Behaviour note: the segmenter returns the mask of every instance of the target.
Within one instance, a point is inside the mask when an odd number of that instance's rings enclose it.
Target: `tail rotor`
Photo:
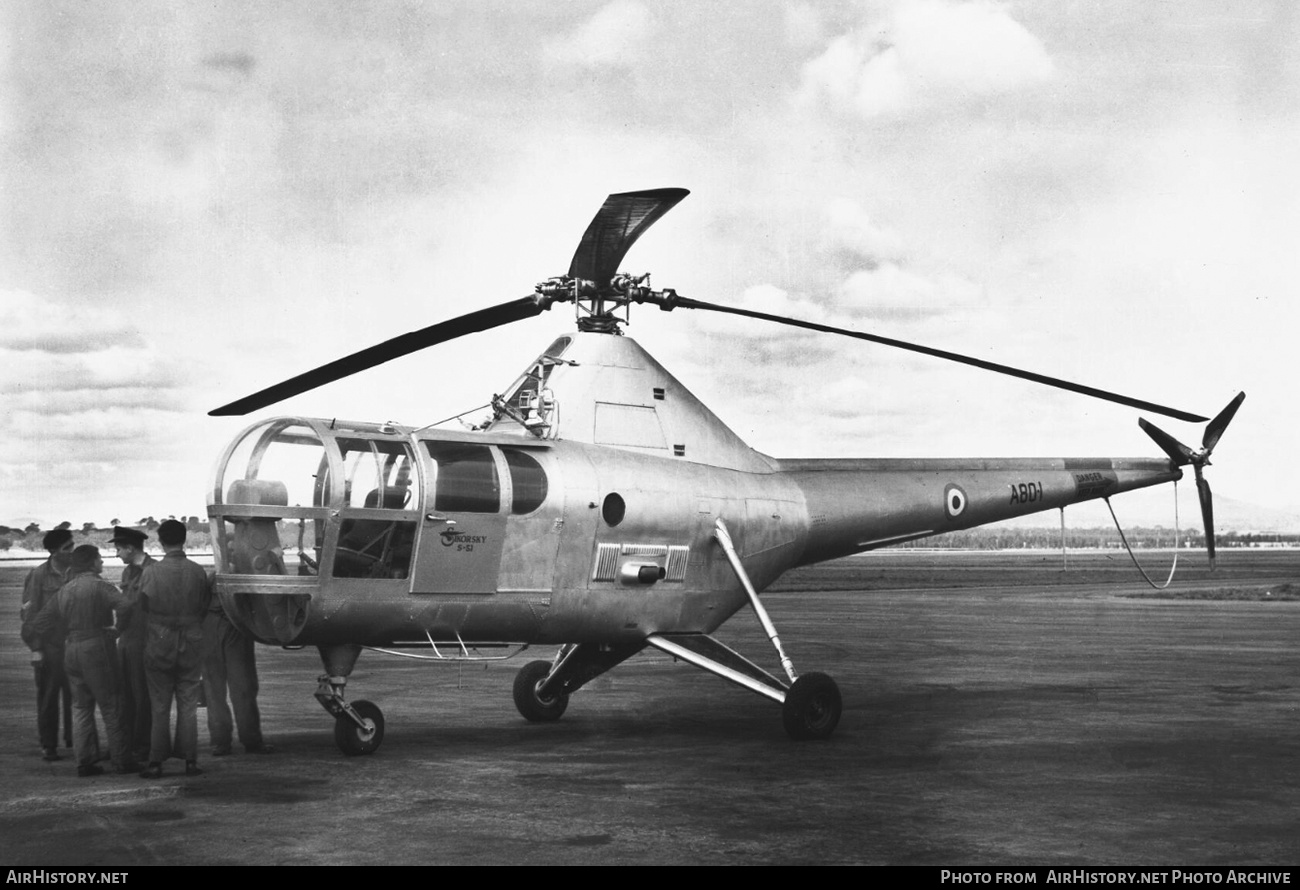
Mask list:
[[[1202,438],[1202,449],[1193,450],[1145,419],[1139,419],[1139,425],[1171,459],[1175,466],[1191,465],[1194,472],[1203,521],[1207,552],[1211,569],[1215,568],[1216,556],[1212,493],[1209,483],[1204,476],[1203,469],[1211,464],[1210,456],[1245,398],[1245,393],[1241,392],[1218,414],[1207,425]]]

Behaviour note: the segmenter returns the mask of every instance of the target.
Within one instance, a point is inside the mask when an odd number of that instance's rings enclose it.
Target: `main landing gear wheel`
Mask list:
[[[336,718],[335,731],[335,743],[346,756],[372,755],[379,747],[384,735],[384,720],[380,708],[370,701],[359,700],[353,702],[351,706],[366,724],[365,730],[358,726],[346,715]]]
[[[540,697],[537,692],[538,686],[550,674],[551,664],[543,659],[527,663],[518,673],[513,684],[513,698],[519,712],[527,719],[534,722],[551,722],[559,719],[567,708],[569,697],[566,693],[559,693],[547,698]]]
[[[833,679],[822,673],[814,672],[800,676],[787,692],[782,712],[784,727],[791,738],[797,740],[826,739],[833,733],[840,719],[842,708],[841,695]]]

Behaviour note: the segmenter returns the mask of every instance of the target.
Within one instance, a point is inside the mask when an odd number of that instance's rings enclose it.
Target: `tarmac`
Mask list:
[[[511,702],[511,681],[522,664],[554,652],[538,648],[505,662],[447,667],[365,653],[349,683],[348,697],[374,700],[386,716],[386,739],[374,756],[345,758],[333,743],[332,722],[312,697],[321,663],[314,652],[258,647],[264,733],[281,753],[210,758],[200,711],[201,776],[185,779],[176,760],[156,782],[125,775],[77,779],[72,758],[45,764],[36,745],[32,672],[16,628],[23,568],[0,566],[0,738],[0,863],[11,865],[774,864],[1053,865],[1279,865],[1300,863],[1300,603],[1265,594],[1300,579],[1300,551],[1221,553],[1219,573],[1180,569],[1170,598],[1149,598],[1121,554],[1077,556],[1063,573],[1060,554],[925,554],[885,551],[794,572],[763,597],[797,669],[833,675],[844,695],[844,717],[830,741],[794,743],[785,736],[776,704],[658,653],[639,655],[575,694],[562,720],[544,726],[523,721]],[[752,613],[735,615],[719,636],[775,672],[780,668]],[[1244,598],[1198,599],[1227,590]],[[1143,557],[1167,567],[1168,554]]]

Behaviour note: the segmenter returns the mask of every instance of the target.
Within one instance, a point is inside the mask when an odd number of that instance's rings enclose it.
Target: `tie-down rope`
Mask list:
[[[1180,533],[1179,528],[1177,488],[1177,480],[1174,484],[1175,497],[1174,502],[1175,523],[1174,558],[1169,575],[1163,585],[1157,585],[1147,574],[1138,562],[1134,553],[1126,538],[1113,509],[1108,496],[1104,498],[1107,506],[1110,511],[1121,539],[1135,566],[1146,581],[1153,589],[1160,590],[1166,589],[1172,581],[1177,564]]]

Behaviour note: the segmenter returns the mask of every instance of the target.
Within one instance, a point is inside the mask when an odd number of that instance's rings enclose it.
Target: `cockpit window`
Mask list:
[[[371,511],[398,510],[413,513],[420,509],[419,475],[413,464],[414,452],[404,442],[340,437],[337,441],[343,457],[344,473],[344,506],[332,571],[335,577],[378,579],[404,578],[409,575],[417,522]]]
[[[510,448],[502,449],[509,470],[513,494],[511,508],[512,514],[519,515],[530,513],[538,509],[545,500],[548,492],[548,482],[545,472],[536,459],[526,452]]]
[[[220,571],[238,574],[313,574],[323,528],[323,512],[312,514],[329,504],[327,448],[313,427],[292,419],[280,419],[252,428],[238,441],[219,469],[218,481],[209,499],[214,521],[214,556]],[[284,552],[296,542],[297,558]]]
[[[501,507],[500,483],[494,458],[488,446],[460,443],[427,441],[426,445],[435,465],[434,511],[496,513]]]
[[[344,506],[370,508],[416,510],[420,508],[419,478],[413,467],[413,457],[409,446],[401,442],[346,438],[339,438],[338,443],[342,453],[345,470],[344,491]]]
[[[252,432],[241,441],[227,462],[221,487],[222,503],[243,505],[320,506],[328,500],[318,483],[327,464],[324,445],[311,428],[290,422],[274,424]]]

